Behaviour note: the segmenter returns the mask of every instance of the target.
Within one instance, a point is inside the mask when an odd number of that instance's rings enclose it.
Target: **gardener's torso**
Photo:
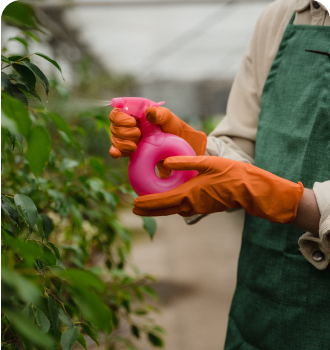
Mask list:
[[[326,270],[320,271],[311,265],[300,253],[297,242],[303,231],[290,225],[273,224],[265,220],[246,215],[239,264],[237,285],[230,313],[225,350],[241,349],[278,350],[309,350],[330,349],[330,305],[329,301],[330,285],[330,264]],[[295,182],[301,181],[306,188],[311,188],[314,183],[329,180],[330,170],[330,60],[326,55],[307,53],[306,49],[326,52],[330,53],[330,26],[293,25],[293,17],[286,30],[264,87],[261,103],[256,145],[255,165],[279,176]]]

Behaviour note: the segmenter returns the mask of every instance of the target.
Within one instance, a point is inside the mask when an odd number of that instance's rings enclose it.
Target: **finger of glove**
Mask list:
[[[171,170],[196,170],[200,172],[201,173],[205,171],[205,170],[209,168],[209,164],[206,164],[207,157],[205,156],[176,156],[174,157],[170,157],[166,159],[165,160],[163,164],[165,167]]]
[[[112,135],[111,136],[111,140],[114,147],[118,149],[121,153],[129,154],[133,152],[137,149],[137,144],[132,141],[128,140],[124,140],[117,138]]]
[[[183,202],[188,203],[188,206],[190,206],[191,198],[198,196],[198,191],[201,178],[196,177],[192,179],[181,185],[176,188],[166,192],[147,195],[136,198],[134,202],[134,206],[138,208],[146,210],[150,210],[163,209],[177,206],[181,206]]]
[[[149,210],[142,209],[137,207],[133,207],[133,213],[140,216],[167,216],[179,213],[180,210],[178,205],[174,207],[166,208],[161,209]]]
[[[171,170],[165,167],[164,168],[163,162],[164,164],[164,160],[157,162],[158,173],[159,171],[159,177],[162,178],[168,178],[170,176],[171,172]]]
[[[163,107],[158,107],[156,108],[151,106],[146,109],[146,117],[147,119],[150,123],[160,125],[163,132],[166,132],[178,135],[181,133],[182,126],[181,125],[182,121],[176,116],[168,109]]]
[[[137,122],[136,121],[133,117],[127,114],[120,111],[120,110],[116,108],[112,110],[109,116],[110,122],[117,126],[130,127],[135,127]]]
[[[150,106],[150,107],[147,108],[145,113],[146,117],[146,118],[150,123],[160,125],[160,126],[163,125],[166,121],[166,116],[164,113],[160,113],[160,108],[158,108]]]
[[[114,159],[122,158],[124,155],[120,152],[121,151],[113,146],[111,146],[109,152],[110,156]]]
[[[135,199],[134,206],[141,209],[150,210],[162,209],[180,205],[181,202],[186,193],[183,193],[177,188],[163,193],[152,194],[150,195],[141,196]]]
[[[110,127],[110,129],[113,135],[117,138],[119,138],[125,140],[137,141],[140,137],[141,136],[141,132],[139,128],[135,127],[120,127],[113,124],[111,124]]]

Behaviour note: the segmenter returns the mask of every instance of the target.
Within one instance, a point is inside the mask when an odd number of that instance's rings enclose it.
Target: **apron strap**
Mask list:
[[[293,25],[294,20],[296,15],[296,13],[294,13],[291,18],[289,24],[292,25]]]

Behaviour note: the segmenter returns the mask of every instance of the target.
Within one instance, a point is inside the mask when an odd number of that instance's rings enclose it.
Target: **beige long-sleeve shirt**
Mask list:
[[[329,14],[325,7],[315,1],[305,0],[277,0],[266,7],[258,21],[253,35],[244,54],[239,71],[234,81],[228,102],[226,115],[209,136],[205,154],[218,156],[246,162],[253,164],[254,160],[255,145],[260,108],[262,91],[285,30],[293,14],[296,13],[294,24],[299,25],[309,25],[330,26],[330,19]],[[329,181],[321,183],[315,183],[313,188],[321,215],[319,234],[318,238],[307,232],[299,240],[300,249],[305,258],[318,269],[324,269],[328,266],[330,259],[330,168],[329,171]]]

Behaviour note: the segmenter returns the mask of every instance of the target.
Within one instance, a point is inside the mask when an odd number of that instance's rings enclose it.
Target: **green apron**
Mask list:
[[[237,284],[230,311],[225,350],[330,350],[330,265],[323,271],[318,270],[303,257],[299,250],[298,239],[305,232],[290,225],[274,224],[262,219],[246,215],[238,269]],[[330,52],[330,27],[302,25],[293,25],[294,15],[285,32],[263,90],[257,135],[255,165],[281,177],[296,182],[301,181],[306,188],[312,188],[314,183],[330,180],[330,59],[324,55],[305,52],[306,49]]]

